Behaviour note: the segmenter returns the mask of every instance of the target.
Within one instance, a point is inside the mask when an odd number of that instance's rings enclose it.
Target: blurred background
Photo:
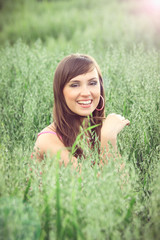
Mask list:
[[[0,0],[0,171],[0,240],[9,239],[20,239],[27,240],[33,239],[48,240],[59,239],[73,240],[77,239],[142,240],[158,240],[160,235],[160,151],[159,138],[160,100],[159,96],[160,64],[160,0],[4,0]],[[74,52],[86,53],[94,57],[100,65],[104,81],[106,101],[106,115],[113,112],[121,114],[130,120],[131,124],[122,131],[118,140],[118,147],[125,163],[124,175],[115,168],[116,161],[109,161],[97,179],[99,166],[90,167],[91,161],[100,161],[96,151],[89,150],[86,144],[82,143],[87,156],[83,163],[82,179],[72,172],[70,167],[57,170],[58,165],[56,159],[48,159],[37,166],[35,161],[30,158],[38,133],[53,121],[53,75],[59,61],[65,56]],[[42,178],[36,174],[41,171],[43,172]]]
[[[27,44],[32,45],[38,38],[50,50],[57,48],[57,50],[63,50],[71,46],[72,46],[72,50],[79,51],[82,47],[90,42],[97,52],[111,45],[116,47],[123,44],[127,49],[135,43],[143,43],[146,48],[154,47],[159,48],[160,46],[160,0],[78,0],[0,0],[0,46],[3,47],[6,42],[13,44],[20,38]]]

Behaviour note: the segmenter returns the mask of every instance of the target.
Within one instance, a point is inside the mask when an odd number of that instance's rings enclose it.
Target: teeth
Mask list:
[[[83,104],[86,105],[91,104],[91,100],[87,101],[78,101],[79,104]]]

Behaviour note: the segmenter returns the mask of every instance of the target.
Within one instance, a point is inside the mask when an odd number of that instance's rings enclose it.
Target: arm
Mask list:
[[[104,121],[101,130],[101,149],[103,158],[105,158],[104,153],[106,148],[107,156],[106,156],[107,158],[111,157],[110,153],[109,152],[109,146],[108,142],[110,142],[113,147],[116,155],[117,151],[117,136],[120,131],[127,125],[129,125],[130,121],[127,119],[126,119],[120,115],[112,113],[111,115],[110,113]]]

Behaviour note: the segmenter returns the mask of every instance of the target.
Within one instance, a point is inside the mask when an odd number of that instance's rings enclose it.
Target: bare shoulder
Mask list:
[[[45,128],[39,133],[41,133],[37,138],[34,148],[34,149],[43,159],[43,154],[48,152],[49,150],[51,153],[52,154],[56,154],[58,150],[64,148],[64,145],[57,135],[56,133],[54,134],[55,130],[49,126]]]

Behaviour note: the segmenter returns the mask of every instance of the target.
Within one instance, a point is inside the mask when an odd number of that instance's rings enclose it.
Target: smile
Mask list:
[[[92,102],[92,100],[84,100],[82,101],[77,101],[78,104],[83,105],[90,105]]]

